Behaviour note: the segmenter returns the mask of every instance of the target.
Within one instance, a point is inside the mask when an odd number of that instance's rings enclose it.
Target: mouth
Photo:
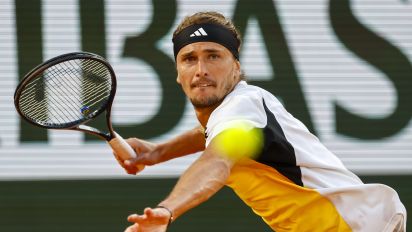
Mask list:
[[[191,88],[201,88],[214,87],[215,85],[214,83],[206,82],[196,82],[192,84],[191,83]]]

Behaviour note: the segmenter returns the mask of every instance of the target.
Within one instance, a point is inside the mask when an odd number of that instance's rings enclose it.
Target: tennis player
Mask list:
[[[221,14],[214,12],[199,12],[184,19],[173,34],[174,53],[178,75],[177,81],[193,105],[200,126],[188,131],[165,143],[155,144],[135,138],[127,139],[129,143],[139,155],[137,159],[124,161],[123,165],[129,173],[134,173],[135,164],[154,165],[175,158],[202,151],[201,155],[182,175],[168,197],[155,206],[144,209],[143,214],[132,214],[127,219],[133,224],[125,230],[128,232],[164,232],[172,222],[189,210],[204,202],[226,185],[233,189],[240,198],[275,231],[334,231],[389,232],[406,230],[406,210],[395,191],[390,187],[380,184],[365,184],[354,174],[347,169],[337,157],[333,154],[298,120],[288,113],[276,97],[270,93],[258,87],[249,85],[244,81],[239,60],[240,36],[233,24]],[[247,122],[252,127],[261,129],[264,135],[263,147],[254,159],[247,156],[236,158],[222,154],[217,142],[220,135],[234,126],[237,121]]]

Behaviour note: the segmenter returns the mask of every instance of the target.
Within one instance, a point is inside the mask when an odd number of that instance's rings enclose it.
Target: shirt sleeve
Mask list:
[[[220,133],[225,130],[234,127],[240,123],[250,125],[250,127],[263,128],[266,126],[267,119],[263,105],[263,98],[257,93],[246,93],[242,94],[238,94],[228,95],[221,105],[213,111],[208,121],[206,129],[206,148],[212,140]]]

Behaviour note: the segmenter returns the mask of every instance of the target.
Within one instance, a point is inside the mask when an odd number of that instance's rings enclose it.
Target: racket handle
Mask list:
[[[108,142],[111,147],[118,157],[119,156],[121,160],[126,160],[137,157],[135,152],[132,148],[120,135],[115,132],[113,133],[115,134],[114,138],[109,141]],[[136,168],[138,169],[138,173],[139,172],[145,168],[145,165],[137,165]]]

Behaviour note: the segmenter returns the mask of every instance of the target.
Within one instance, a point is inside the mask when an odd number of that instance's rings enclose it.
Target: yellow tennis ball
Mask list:
[[[261,129],[257,128],[245,123],[238,123],[220,133],[216,138],[216,146],[220,155],[228,157],[232,159],[250,158],[253,159],[260,153],[263,146],[263,134]]]

